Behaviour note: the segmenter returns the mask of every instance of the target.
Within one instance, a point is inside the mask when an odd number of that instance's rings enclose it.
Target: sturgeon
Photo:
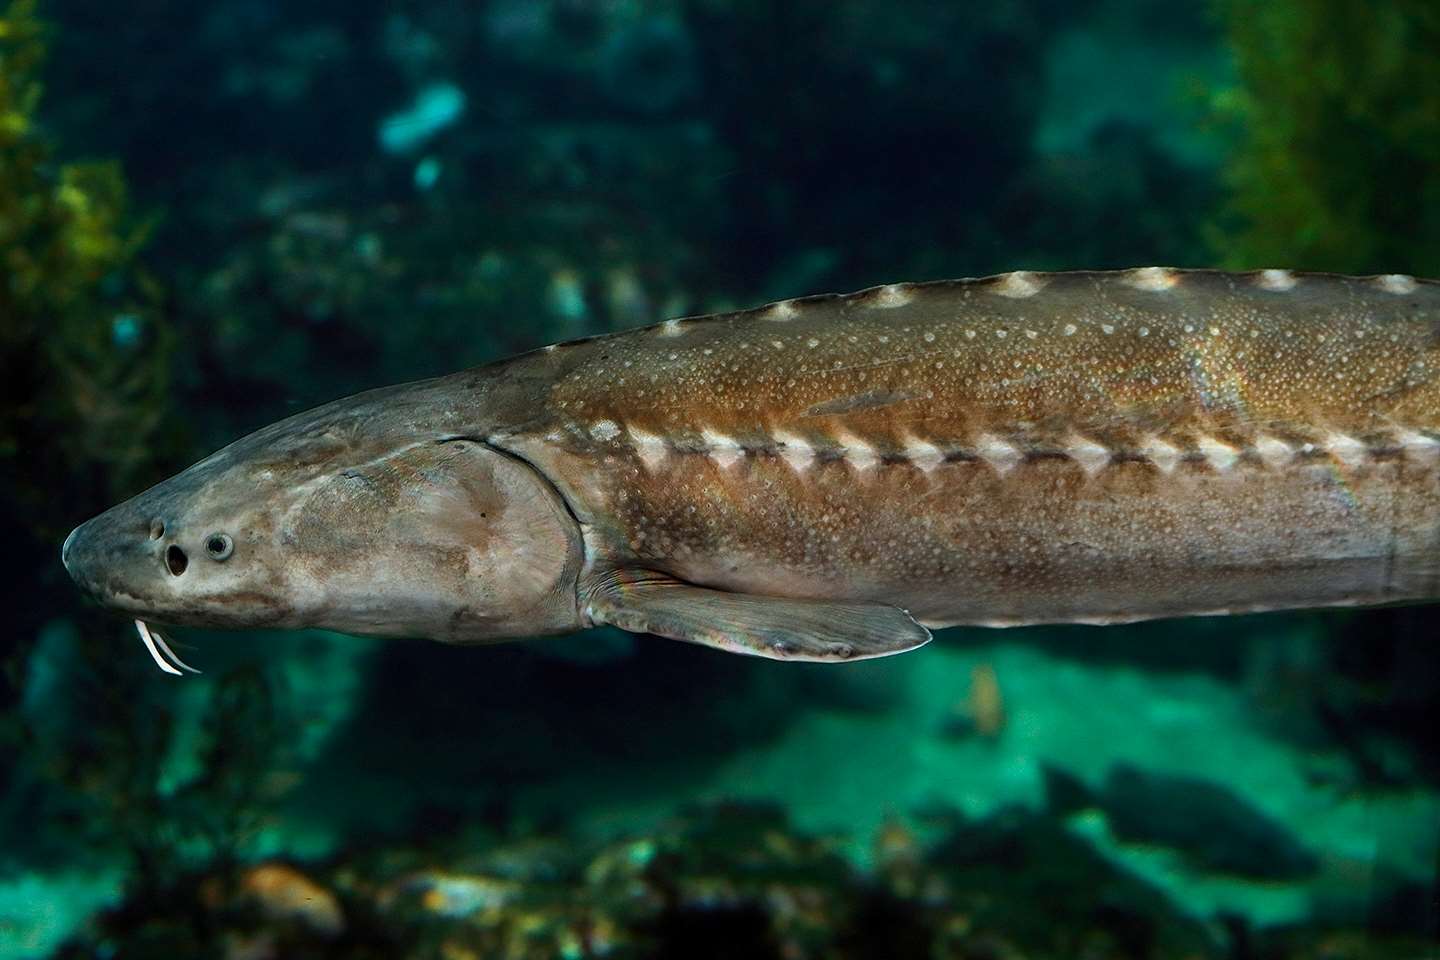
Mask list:
[[[931,626],[1094,623],[1304,607],[1426,601],[1440,596],[1440,283],[1398,275],[1355,277],[1271,270],[1244,273],[1146,268],[1111,272],[1018,272],[978,279],[880,286],[853,294],[809,297],[559,344],[450,376],[360,393],[268,426],[75,529],[61,552],[71,576],[103,603],[145,621],[213,627],[310,627],[466,643],[562,632],[603,624],[775,659],[842,661],[896,653],[926,643]]]

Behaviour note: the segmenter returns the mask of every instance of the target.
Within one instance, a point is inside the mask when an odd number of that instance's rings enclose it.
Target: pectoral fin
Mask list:
[[[709,646],[722,650],[780,660],[831,662],[872,658],[900,653],[929,642],[931,633],[898,607],[878,603],[789,599],[727,592],[694,586],[657,573],[615,570],[590,587],[586,611],[589,621]]]

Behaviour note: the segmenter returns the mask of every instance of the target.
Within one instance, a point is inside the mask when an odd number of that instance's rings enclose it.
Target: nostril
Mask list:
[[[186,571],[188,564],[187,554],[179,547],[172,544],[166,551],[166,565],[173,576],[180,576]]]
[[[149,536],[152,541],[161,539],[164,535],[166,530],[166,526],[162,518],[157,518],[152,519],[149,530]]]

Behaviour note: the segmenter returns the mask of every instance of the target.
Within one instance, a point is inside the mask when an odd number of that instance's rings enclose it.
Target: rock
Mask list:
[[[338,937],[345,929],[344,917],[338,900],[332,893],[291,866],[273,862],[258,865],[248,869],[240,876],[238,900],[254,905],[267,920],[278,922],[294,922],[311,932],[326,937]]]
[[[1197,867],[1217,872],[1266,879],[1282,880],[1307,878],[1318,870],[1318,860],[1283,827],[1226,787],[1208,780],[1149,772],[1129,765],[1116,765],[1108,774],[1099,798],[1113,834],[1122,841],[1163,845],[1180,851]]]

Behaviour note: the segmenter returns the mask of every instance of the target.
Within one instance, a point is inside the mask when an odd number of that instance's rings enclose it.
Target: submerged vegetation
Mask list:
[[[540,830],[523,837],[472,836],[467,855],[395,847],[371,850],[316,869],[272,861],[252,866],[234,877],[190,876],[149,914],[121,908],[99,920],[94,943],[142,943],[150,955],[197,955],[381,958],[403,955],[418,960],[551,960],[555,958],[811,960],[1123,960],[1218,960],[1227,955],[1223,934],[1174,909],[1158,891],[1106,860],[1049,819],[1014,808],[980,820],[943,812],[888,822],[875,839],[876,870],[858,872],[831,839],[799,833],[776,804],[731,804],[688,808],[645,831],[602,842]],[[1418,956],[1425,943],[1412,935],[1384,934],[1364,942],[1342,930],[1273,930],[1255,938],[1244,955],[1274,960],[1350,960]],[[77,945],[58,954],[76,960],[93,955],[91,945]],[[186,919],[198,912],[211,918],[203,933]]]
[[[155,442],[163,418],[170,338],[159,307],[159,291],[140,269],[136,258],[148,231],[128,215],[126,183],[116,162],[60,163],[38,117],[47,30],[36,17],[34,0],[13,0],[0,16],[0,258],[7,282],[0,286],[0,376],[6,396],[0,414],[0,456],[7,460],[6,477],[44,481],[34,485],[6,482],[6,507],[47,538],[63,533],[77,496],[94,504],[131,490],[156,460]],[[55,497],[61,483],[66,497]]]
[[[0,526],[15,552],[56,558],[57,545],[78,516],[129,495],[183,455],[183,435],[167,404],[174,339],[165,311],[163,291],[138,262],[153,225],[130,213],[127,184],[117,161],[63,162],[41,119],[42,75],[51,29],[38,18],[34,0],[12,0],[0,15],[0,271],[0,380],[6,398],[0,408]],[[129,640],[126,627],[89,609],[71,610],[65,620],[46,622],[60,607],[47,596],[62,585],[30,579],[13,586],[9,607],[15,614],[0,692],[0,760],[8,773],[0,814],[9,825],[37,820],[53,828],[9,836],[0,857],[6,871],[28,857],[42,863],[61,855],[93,869],[117,854],[129,856],[130,890],[142,898],[169,884],[195,859],[214,865],[232,863],[257,826],[251,819],[263,806],[278,739],[267,679],[250,671],[234,671],[219,681],[188,723],[177,723],[173,705],[149,699],[138,675],[116,662],[114,647]],[[177,780],[176,756],[193,758]]]
[[[1440,7],[1429,0],[1398,0],[1370,5],[1340,0],[1220,0],[1217,4],[1241,82],[1219,100],[1238,132],[1240,142],[1225,176],[1233,196],[1219,243],[1226,265],[1243,268],[1288,265],[1350,273],[1405,272],[1428,276],[1440,275],[1440,75],[1435,55],[1440,46]]]

